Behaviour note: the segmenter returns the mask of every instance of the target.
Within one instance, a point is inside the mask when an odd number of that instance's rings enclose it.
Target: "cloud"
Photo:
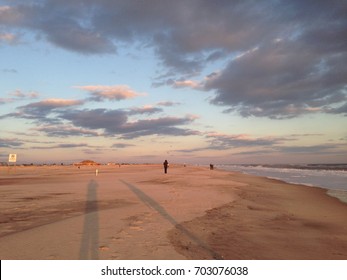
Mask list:
[[[158,102],[157,105],[159,106],[170,107],[182,104],[178,102],[166,101],[160,101],[162,102]]]
[[[281,144],[282,145],[276,145],[266,147],[262,147],[262,149],[248,150],[247,151],[235,152],[231,153],[234,155],[251,155],[280,154],[286,154],[290,155],[297,154],[315,154],[313,155],[321,154],[319,155],[326,154],[340,154],[344,150],[346,145],[336,144],[323,144],[318,145],[296,146],[289,146]]]
[[[33,103],[28,104],[19,108],[42,108],[44,111],[49,110],[53,110],[51,109],[66,107],[79,105],[83,104],[83,101],[79,100],[63,99],[47,99],[39,102]]]
[[[165,119],[158,119],[143,121],[138,122],[126,128],[126,132],[122,134],[121,138],[126,139],[131,139],[143,136],[154,135],[177,136],[185,136],[198,135],[201,133],[195,130],[176,127],[174,125],[180,125],[175,123],[171,124]]]
[[[324,134],[320,133],[302,133],[298,134],[292,134],[289,136],[296,137],[317,137],[324,136]]]
[[[195,81],[189,80],[184,80],[182,81],[174,81],[172,86],[175,88],[179,88],[188,87],[194,89],[201,89],[201,83]]]
[[[8,68],[2,70],[4,74],[5,73],[16,74],[19,72],[15,69],[6,69]]]
[[[192,123],[195,118],[189,115],[182,118],[174,117],[168,117],[130,121],[128,119],[129,112],[124,110],[88,109],[82,110],[64,111],[58,116],[62,119],[71,121],[74,126],[89,129],[100,129],[104,131],[105,135],[117,135],[121,138],[128,139],[150,135],[172,135],[176,136],[189,135],[196,135],[198,132],[189,129],[179,128],[177,126],[187,125]]]
[[[324,107],[324,111],[327,113],[336,114],[344,114],[344,116],[347,116],[347,102],[337,107],[332,107],[328,106]]]
[[[80,100],[60,99],[48,99],[41,101],[27,104],[27,105],[22,106],[18,107],[19,111],[13,116],[25,117],[23,118],[39,119],[43,119],[49,114],[56,111],[59,111],[59,109],[66,109],[64,108],[75,106],[82,105],[84,102]]]
[[[111,146],[112,148],[121,149],[127,148],[128,147],[132,147],[136,145],[125,143],[116,143]]]
[[[243,134],[236,134],[234,135],[218,133],[212,132],[214,133],[207,133],[205,136],[208,142],[207,146],[190,149],[177,150],[177,152],[188,153],[210,150],[221,151],[240,148],[257,148],[261,147],[263,150],[268,149],[285,142],[293,140],[292,138],[280,137],[252,137],[251,135]]]
[[[157,55],[166,67],[184,72],[195,72],[201,68],[203,62],[219,55],[226,49],[233,51],[255,44],[266,36],[269,27],[271,31],[280,29],[284,24],[277,26],[268,15],[281,8],[280,4],[276,5],[270,1],[262,4],[239,1],[231,3],[225,2],[212,3],[207,1],[193,1],[188,3],[184,1],[152,1],[145,5],[130,1],[107,1],[89,2],[87,6],[83,0],[70,1],[64,0],[58,2],[46,0],[34,3],[5,6],[0,10],[0,24],[23,29],[33,30],[44,34],[49,41],[58,46],[83,53],[108,53],[115,50],[117,42],[125,42],[144,41],[152,45]]]
[[[15,99],[13,98],[0,98],[0,105],[3,104],[5,104],[10,103],[15,101]]]
[[[76,86],[74,87],[85,91],[87,91],[91,95],[90,100],[96,101],[100,101],[99,102],[104,100],[117,101],[134,98],[138,96],[142,96],[145,94],[143,93],[139,93],[131,89],[129,86],[125,85],[116,85],[112,86],[98,85],[90,85],[86,86]]]
[[[95,109],[89,110],[88,108],[83,110],[79,110],[67,111],[60,113],[60,118],[65,119],[71,121],[74,126],[90,129],[103,129],[111,134],[116,134],[121,132],[120,129],[127,121],[128,118],[126,112],[122,110],[117,110]]]
[[[10,97],[0,98],[0,104],[4,104],[19,101],[21,101],[25,99],[35,99],[39,97],[39,93],[35,92],[32,91],[32,92],[25,93],[20,90],[17,90],[7,95]]]
[[[91,147],[88,144],[84,143],[60,143],[62,144],[58,144],[49,146],[32,146],[31,149],[67,149],[76,148],[87,147]]]
[[[337,150],[342,147],[342,145],[322,144],[320,145],[300,146],[284,146],[276,147],[282,152],[292,154],[299,153],[315,154],[334,153],[338,153],[342,151]]]
[[[69,125],[64,125],[54,124],[56,125],[51,125],[41,126],[33,129],[36,131],[43,132],[48,136],[51,137],[61,137],[66,138],[64,137],[83,136],[98,136],[101,134],[96,131],[80,128]]]
[[[233,135],[214,133],[206,134],[206,138],[211,142],[209,148],[221,150],[226,149],[242,147],[259,147],[259,146],[263,147],[276,145],[285,141],[291,140],[290,138],[278,137],[261,137],[255,138],[245,134],[241,134]]]
[[[0,116],[0,120],[11,117],[30,120],[39,125],[31,130],[43,133],[50,137],[89,136],[89,137],[100,136],[109,137],[118,136],[119,138],[128,139],[151,135],[166,135],[177,136],[196,135],[200,132],[182,127],[189,125],[199,116],[191,115],[187,115],[183,117],[170,117],[148,118],[142,119],[138,117],[147,116],[163,112],[163,109],[158,106],[146,105],[142,107],[134,107],[127,109],[114,109],[112,110],[103,108],[93,109],[76,109],[75,107],[85,104],[86,100],[58,99],[47,99],[37,102],[33,102],[26,105],[17,107],[15,112]],[[11,94],[18,98],[28,95],[18,91]],[[172,106],[177,103],[165,102],[160,106]],[[37,95],[32,94],[33,98]]]
[[[7,6],[0,6],[0,26],[16,30],[34,32],[58,47],[85,54],[107,54],[116,52],[118,44],[137,44],[146,48],[151,47],[159,62],[163,74],[153,85],[170,85],[178,88],[189,87],[215,93],[210,103],[225,107],[225,112],[236,112],[245,117],[252,116],[282,119],[317,112],[337,114],[346,114],[347,62],[347,6],[344,1],[286,1],[282,0],[258,1],[160,1],[152,0],[145,4],[134,1],[123,1],[47,0],[45,1],[17,2]],[[95,101],[128,99],[128,95],[104,88],[85,89],[90,92]],[[200,83],[192,80],[193,76],[199,75],[205,70],[210,69],[215,61],[223,61],[215,72],[219,74],[212,76]],[[2,33],[2,40],[11,41],[12,33]]]
[[[44,35],[49,42],[59,47],[84,54],[109,53],[115,53],[116,47],[109,38],[103,36],[91,26],[88,26],[90,11],[93,7],[89,9],[89,5],[83,5],[83,1],[75,1],[75,3],[68,3],[68,1],[62,1],[58,3],[47,1],[38,1],[26,4],[21,4],[10,6],[0,6],[0,24],[15,28],[27,29],[38,32]]]
[[[208,133],[204,136],[208,140],[208,145],[196,148],[176,150],[175,152],[186,154],[190,154],[207,151],[229,151],[233,155],[255,155],[253,156],[286,154],[290,155],[295,154],[339,154],[345,150],[346,146],[345,144],[330,144],[332,143],[325,144],[301,146],[288,145],[288,142],[298,140],[292,136],[316,136],[315,134],[293,135],[289,137],[254,137],[250,135],[242,134],[234,134],[236,135],[218,133],[212,132],[214,133]]]
[[[91,155],[100,155],[104,154],[105,150],[104,149],[96,148],[89,148],[81,150],[86,154]]]
[[[330,112],[324,109],[327,104],[338,104],[347,100],[346,90],[347,80],[347,68],[336,61],[337,57],[330,54],[325,58],[315,53],[314,48],[298,42],[295,43],[288,41],[275,45],[265,45],[254,51],[230,62],[219,74],[206,81],[204,90],[215,90],[216,94],[211,102],[216,105],[229,106],[229,111],[237,111],[243,116],[264,116],[272,118],[289,118],[304,114],[315,112]],[[347,53],[338,55],[339,59],[347,58]]]
[[[37,102],[30,103],[26,105],[17,107],[13,113],[9,113],[4,115],[0,115],[0,119],[13,118],[20,118],[30,120],[37,123],[41,125],[45,123],[53,125],[60,125],[63,120],[56,116],[60,112],[64,111],[69,108],[70,108],[84,104],[83,100],[58,99],[57,99],[48,99]]]
[[[142,107],[137,107],[131,108],[128,112],[129,115],[132,115],[145,114],[149,115],[157,113],[163,112],[163,109],[156,107],[155,107],[151,105],[146,105]]]
[[[276,150],[272,149],[261,149],[257,150],[251,150],[239,152],[233,152],[232,155],[251,155],[256,157],[257,156],[267,155],[276,154]]]
[[[2,42],[4,44],[8,44],[12,45],[17,44],[19,40],[17,35],[10,33],[0,33],[0,46]],[[1,14],[1,10],[0,12]]]
[[[0,138],[0,147],[3,148],[17,148],[23,145],[24,145],[24,141],[20,140],[16,138]]]
[[[128,122],[123,124],[121,129],[123,134],[122,138],[130,139],[136,137],[144,136],[149,135],[165,135],[180,136],[195,135],[199,132],[188,129],[180,128],[176,127],[178,126],[191,124],[194,119],[190,116],[186,116],[182,118],[174,117],[169,117],[157,118],[153,119],[139,120],[132,122]]]
[[[26,98],[34,99],[39,97],[41,95],[38,93],[33,91],[26,93],[25,93],[20,90],[17,90],[11,93],[10,94],[10,95],[21,99]]]
[[[41,26],[42,31],[46,33],[48,40],[60,47],[80,53],[88,54],[105,53],[116,53],[116,48],[112,41],[105,37],[101,36],[97,31],[83,27],[83,25],[70,18],[66,18],[64,21],[58,18],[53,18],[48,21],[46,26]]]
[[[290,140],[288,138],[278,137],[262,137],[254,138],[249,135],[245,134],[240,134],[232,135],[216,133],[212,133],[205,135],[210,142],[212,147],[219,147],[222,149],[228,148],[245,147],[272,146],[280,143],[286,140]]]

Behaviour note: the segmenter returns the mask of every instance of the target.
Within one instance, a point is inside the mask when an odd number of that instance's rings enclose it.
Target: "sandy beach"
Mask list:
[[[33,166],[12,168],[0,167],[0,259],[34,259],[38,260],[55,259],[110,259],[135,260],[173,259],[177,260],[192,259],[328,259],[347,259],[347,204],[327,195],[324,189],[288,184],[280,181],[238,173],[193,166],[170,165],[168,173],[164,175],[162,165],[119,165],[113,166],[82,167],[68,166]],[[97,177],[94,169],[98,169]]]

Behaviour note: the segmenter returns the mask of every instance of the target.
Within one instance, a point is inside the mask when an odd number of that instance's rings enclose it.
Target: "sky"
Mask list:
[[[9,153],[16,153],[18,163],[70,163],[88,159],[100,162],[157,163],[167,160],[172,163],[208,164],[245,163],[347,163],[347,1],[290,0],[286,1],[159,0],[111,0],[0,0],[0,162],[7,162]]]

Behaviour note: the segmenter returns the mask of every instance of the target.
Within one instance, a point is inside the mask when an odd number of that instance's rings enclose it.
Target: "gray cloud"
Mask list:
[[[15,69],[3,69],[2,72],[5,73],[13,74],[17,74],[19,72]]]
[[[156,86],[173,84],[183,76],[188,79],[206,69],[210,62],[222,59],[226,62],[214,77],[209,77],[202,85],[202,89],[215,92],[212,104],[226,107],[225,112],[235,111],[245,117],[254,116],[282,119],[315,112],[346,114],[347,76],[347,5],[345,1],[334,0],[330,1],[277,1],[204,1],[200,0],[184,1],[161,1],[153,0],[144,2],[120,0],[116,1],[66,0],[56,1],[51,0],[15,2],[8,0],[9,6],[0,7],[0,25],[17,29],[34,31],[53,44],[69,50],[86,54],[107,53],[115,52],[117,44],[136,43],[153,49],[166,74],[153,83]]]
[[[329,153],[338,153],[342,151],[337,150],[343,146],[338,144],[334,145],[330,144],[321,144],[321,145],[301,146],[287,146],[277,147],[279,151],[292,154],[295,153],[306,153],[315,154],[320,153],[318,154]]]
[[[81,53],[89,54],[98,53],[106,53],[115,52],[116,48],[109,38],[102,35],[93,27],[89,24],[91,12],[94,7],[85,4],[86,1],[76,1],[72,2],[64,1],[57,2],[53,0],[47,1],[35,1],[28,3],[1,7],[0,12],[0,24],[20,28],[30,29],[44,35],[51,43],[63,48]]]
[[[122,138],[127,139],[150,135],[161,135],[182,136],[197,135],[199,132],[190,129],[180,128],[176,126],[178,126],[191,124],[194,119],[188,116],[180,118],[176,117],[167,117],[152,119],[140,120],[133,122],[129,122],[125,124],[122,128],[123,133]]]
[[[280,137],[264,137],[256,138],[249,135],[231,135],[225,134],[212,133],[205,135],[205,137],[209,143],[207,146],[190,149],[176,150],[177,152],[188,153],[199,152],[197,151],[214,150],[218,151],[229,150],[235,148],[257,148],[262,147],[262,150],[271,149],[275,146],[285,142],[294,140],[296,140],[292,138]]]
[[[112,148],[121,149],[127,148],[128,147],[132,147],[136,145],[125,143],[116,143],[111,146]]]
[[[216,89],[216,95],[212,101],[214,104],[227,106],[245,116],[268,116],[274,118],[288,118],[307,113],[328,111],[323,107],[327,104],[337,104],[346,101],[347,67],[341,65],[335,61],[337,57],[327,57],[323,59],[320,55],[315,54],[311,47],[287,41],[285,42],[274,42],[269,45],[259,47],[230,62],[228,66],[219,73],[206,81],[205,89]],[[339,55],[341,60],[347,59],[347,53]]]
[[[264,147],[269,146],[273,146],[284,142],[285,141],[292,140],[291,138],[279,137],[265,137],[255,138],[248,135],[237,135],[215,134],[213,133],[206,136],[210,143],[209,148],[222,150],[225,149],[235,148],[242,147],[257,147],[261,146]]]
[[[87,147],[91,147],[88,144],[84,143],[77,143],[79,144],[71,143],[60,143],[62,144],[58,144],[49,146],[32,146],[31,149],[65,149],[76,148]]]
[[[59,46],[76,52],[88,54],[99,53],[112,53],[116,52],[116,48],[112,41],[107,38],[102,36],[95,30],[84,27],[82,23],[76,21],[71,18],[66,18],[65,15],[60,15],[56,18],[52,18],[48,20],[45,24],[40,27],[45,33],[49,41]]]
[[[163,109],[157,107],[149,106],[145,106],[141,107],[135,107],[128,110],[128,114],[131,115],[145,114],[149,115],[157,113],[163,112]]]
[[[86,109],[84,110],[79,110],[67,111],[60,114],[60,118],[71,121],[74,126],[90,129],[102,129],[105,133],[105,135],[117,135],[122,138],[127,139],[150,135],[174,135],[178,136],[183,135],[196,135],[198,132],[189,129],[179,128],[177,126],[190,124],[195,118],[188,116],[182,118],[172,117],[168,117],[130,121],[128,119],[129,112],[122,110],[116,110],[96,109],[90,110]]]
[[[135,107],[127,109],[118,109],[110,110],[102,108],[96,109],[83,109],[79,110],[73,108],[85,103],[86,100],[48,99],[37,102],[33,102],[23,106],[17,107],[17,111],[0,116],[0,120],[12,117],[26,119],[41,124],[33,130],[42,132],[51,137],[86,136],[118,136],[119,138],[128,139],[150,135],[164,135],[179,136],[196,135],[200,133],[194,130],[180,127],[191,124],[197,117],[190,115],[183,117],[164,117],[158,118],[129,120],[129,117],[145,115],[150,115],[163,112],[163,108],[152,106]],[[160,106],[174,106],[175,103],[161,103]]]
[[[160,106],[170,107],[178,105],[180,105],[180,104],[179,102],[165,101],[160,101],[162,102],[158,102],[157,105]]]
[[[81,150],[86,154],[91,155],[102,155],[105,151],[105,149],[95,148],[89,148]]]
[[[100,134],[96,131],[76,127],[69,125],[61,125],[58,124],[54,125],[48,125],[35,128],[34,130],[41,132],[43,132],[47,135],[51,137],[60,137],[81,136],[99,136]]]
[[[32,29],[45,34],[48,40],[55,44],[64,48],[85,53],[106,53],[113,51],[117,42],[126,42],[141,41],[151,44],[164,65],[170,68],[187,72],[193,72],[201,68],[203,62],[220,57],[225,50],[232,51],[237,51],[248,48],[257,44],[283,28],[287,22],[281,22],[281,20],[292,21],[289,15],[285,19],[283,14],[286,9],[280,1],[268,1],[264,3],[259,3],[252,1],[188,1],[161,1],[153,0],[145,3],[121,0],[117,1],[100,1],[80,0],[72,1],[62,0],[58,2],[51,0],[34,2],[27,5],[20,4],[1,11],[1,24],[9,26]],[[297,8],[293,5],[292,10],[301,9],[303,4]]]
[[[198,131],[190,129],[180,128],[167,124],[167,126],[163,125],[158,126],[158,121],[166,121],[164,120],[157,119],[159,120],[153,120],[148,122],[145,126],[140,126],[144,124],[143,123],[139,124],[130,131],[125,133],[120,137],[123,139],[131,139],[143,136],[154,135],[178,136],[183,136],[198,135],[201,133]]]
[[[321,144],[319,145],[296,146],[276,145],[270,147],[266,147],[262,149],[258,149],[254,150],[233,153],[233,155],[251,155],[273,154],[279,153],[282,154],[321,154],[319,155],[326,154],[340,154],[344,150],[346,145],[340,144]]]
[[[79,110],[67,111],[61,114],[60,117],[67,120],[71,121],[75,126],[90,129],[103,129],[111,134],[116,134],[121,133],[121,127],[126,123],[128,118],[126,112],[122,110],[116,110],[96,109],[90,110],[86,109],[84,110]]]
[[[17,148],[23,145],[24,145],[24,141],[14,138],[0,138],[0,147],[3,148]]]
[[[205,136],[209,142],[209,145],[202,147],[189,149],[175,150],[177,152],[187,154],[209,150],[222,151],[231,150],[232,155],[254,155],[281,154],[340,154],[345,148],[347,144],[325,144],[301,146],[288,146],[286,143],[297,140],[294,138],[279,137],[271,138],[258,138],[247,135],[235,135],[213,134]],[[246,152],[237,148],[247,148]]]
[[[65,110],[66,108],[81,105],[85,102],[80,100],[56,99],[47,99],[42,101],[30,103],[26,105],[18,107],[16,112],[0,116],[0,119],[11,117],[30,119],[36,121],[52,123],[57,123],[60,121],[56,118],[47,117],[52,113],[57,113],[62,110]]]
[[[346,103],[338,107],[335,107],[335,108],[327,106],[328,107],[324,107],[325,112],[335,114],[345,114],[343,115],[347,116],[347,101]]]
[[[274,154],[274,152],[277,152],[273,149],[258,149],[260,150],[255,150],[239,152],[233,152],[232,155],[247,155],[258,156],[263,155]]]

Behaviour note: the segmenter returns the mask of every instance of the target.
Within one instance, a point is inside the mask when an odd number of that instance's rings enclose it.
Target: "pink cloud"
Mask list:
[[[20,90],[16,90],[9,95],[14,96],[18,98],[32,98],[30,99],[38,98],[40,94],[34,91],[33,91],[26,93],[25,93]]]
[[[85,86],[76,86],[74,87],[88,92],[92,95],[91,100],[97,101],[101,101],[106,99],[109,100],[116,100],[118,101],[127,99],[131,99],[136,97],[145,95],[146,94],[137,92],[126,85],[114,85],[110,86],[102,85],[89,85]]]
[[[202,87],[201,83],[196,81],[190,80],[186,80],[182,81],[175,81],[173,85],[174,88],[182,88],[186,87],[196,89],[201,89]]]
[[[16,43],[18,39],[16,35],[11,33],[0,33],[0,43],[2,42],[8,44],[14,44]]]
[[[83,101],[79,100],[61,99],[48,99],[35,103],[30,104],[35,107],[53,107],[53,108],[70,106],[79,105],[83,104]]]

